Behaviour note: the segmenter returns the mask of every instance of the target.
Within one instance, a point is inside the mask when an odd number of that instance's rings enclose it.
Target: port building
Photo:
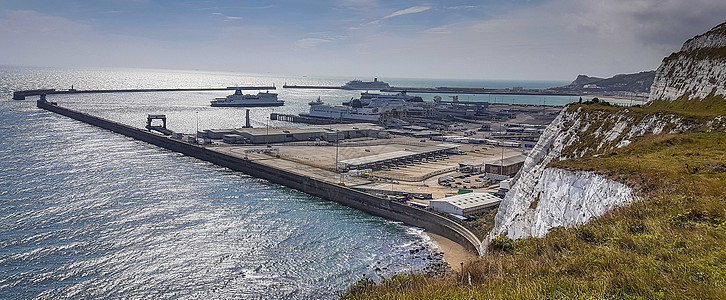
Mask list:
[[[377,170],[395,167],[401,167],[414,164],[423,160],[427,161],[444,159],[448,157],[448,153],[458,150],[459,145],[451,144],[439,144],[436,145],[397,151],[367,156],[340,161],[345,170],[362,169],[368,169]]]
[[[492,207],[499,205],[502,199],[488,193],[467,193],[452,196],[441,199],[430,200],[429,204],[429,208],[435,211],[447,213],[460,216],[469,216],[474,215]]]
[[[276,143],[306,141],[324,141],[333,142],[340,139],[346,139],[364,137],[387,138],[389,135],[384,128],[376,125],[363,123],[356,123],[354,124],[342,124],[316,125],[293,127],[273,127],[251,128],[227,129],[215,129],[207,130],[198,133],[198,136],[213,139],[221,139],[227,143],[248,143],[255,144]]]
[[[517,174],[517,173],[522,167],[526,158],[526,157],[522,155],[516,156],[500,160],[485,164],[485,173],[501,174],[499,175],[513,176]]]

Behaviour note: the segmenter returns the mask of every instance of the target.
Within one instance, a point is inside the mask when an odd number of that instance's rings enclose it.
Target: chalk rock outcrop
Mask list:
[[[501,203],[495,219],[495,226],[489,235],[489,239],[505,234],[511,239],[519,239],[531,236],[539,237],[545,235],[551,228],[576,226],[601,215],[615,207],[631,201],[635,196],[632,189],[618,182],[592,172],[579,171],[575,172],[547,167],[550,162],[606,153],[613,149],[627,146],[633,138],[649,134],[672,133],[682,132],[701,125],[689,122],[676,115],[668,114],[636,114],[626,109],[618,112],[600,111],[585,112],[580,108],[572,111],[566,108],[547,128],[534,148],[526,158],[523,168],[514,179],[514,184]]]
[[[589,110],[565,108],[547,128],[527,158],[522,169],[514,179],[513,187],[506,195],[500,206],[496,216],[494,229],[490,232],[488,241],[505,233],[509,238],[518,239],[531,236],[540,237],[553,228],[575,226],[602,215],[610,209],[631,201],[636,197],[631,189],[625,185],[592,172],[580,171],[570,171],[547,167],[551,162],[607,153],[615,148],[627,147],[633,138],[649,134],[675,133],[688,131],[697,127],[706,131],[717,130],[726,130],[726,118],[720,116],[704,123],[675,114],[665,113],[634,113],[627,109],[612,112],[607,110]],[[657,71],[651,89],[650,100],[675,100],[684,95],[694,98],[703,98],[712,93],[726,95],[726,22],[703,34],[686,41],[681,50],[664,59]]]
[[[722,23],[704,34],[696,36],[686,41],[680,50],[663,59],[661,66],[657,69],[654,81],[651,87],[650,101],[657,100],[674,100],[686,94],[693,98],[703,98],[713,92],[722,95],[726,94],[726,23]]]

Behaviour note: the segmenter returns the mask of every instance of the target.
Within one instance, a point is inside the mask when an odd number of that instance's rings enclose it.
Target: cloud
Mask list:
[[[295,41],[294,45],[300,48],[312,48],[316,47],[321,44],[329,43],[332,41],[328,39],[318,38],[304,38],[306,39],[302,39]]]
[[[609,0],[561,0],[529,1],[537,4],[496,7],[495,12],[482,16],[461,13],[453,8],[437,10],[436,22],[420,18],[396,27],[382,20],[435,9],[422,5],[396,11],[384,10],[373,0],[342,0],[330,15],[321,14],[318,24],[310,27],[306,22],[279,22],[272,20],[266,25],[257,21],[255,14],[244,17],[251,22],[231,22],[237,17],[225,16],[232,10],[204,11],[204,20],[182,20],[170,25],[162,38],[153,39],[127,35],[113,35],[108,32],[137,32],[103,23],[104,19],[82,21],[30,11],[0,11],[0,40],[7,41],[0,49],[0,64],[55,66],[113,66],[232,70],[243,69],[250,72],[267,72],[271,70],[286,74],[353,75],[359,74],[394,77],[473,78],[506,79],[548,79],[571,80],[580,72],[598,77],[657,68],[662,58],[679,49],[685,40],[725,21],[726,0]],[[254,47],[247,45],[254,40],[265,40]]]
[[[163,51],[170,51],[174,48],[165,48],[158,41],[134,37],[119,35],[101,35],[92,23],[81,22],[47,15],[32,11],[1,11],[0,16],[0,40],[9,41],[0,50],[0,63],[23,65],[48,66],[109,66],[113,65],[122,66],[129,61],[135,61],[140,66],[148,62],[153,61],[147,53],[159,53]]]
[[[415,6],[405,9],[396,11],[384,17],[384,19],[410,14],[420,13],[428,10],[432,8],[428,6]]]
[[[338,3],[339,6],[354,10],[360,10],[369,9],[377,6],[377,1],[375,0],[339,0]]]
[[[615,74],[656,69],[663,58],[679,48],[686,39],[701,33],[726,20],[726,0],[695,0],[686,2],[675,0],[612,0],[605,3],[600,0],[551,0],[535,6],[519,7],[486,19],[459,19],[454,22],[420,31],[416,34],[402,35],[381,30],[366,36],[357,36],[358,43],[352,47],[357,51],[361,72],[389,69],[391,65],[405,66],[406,72],[446,78],[543,79],[571,80],[578,74],[584,73],[596,76],[611,76]]]
[[[224,19],[227,21],[236,21],[244,19],[241,17],[232,16],[228,16]]]
[[[217,70],[233,71],[244,66],[246,70],[256,70],[262,72],[270,67],[266,65],[274,57],[285,57],[289,54],[280,49],[291,48],[292,41],[282,41],[269,27],[253,26],[238,26],[239,22],[225,22],[226,25],[202,36],[191,35],[182,40],[160,40],[124,35],[106,33],[93,23],[82,22],[48,15],[32,11],[0,11],[0,40],[13,42],[3,44],[0,48],[0,64],[36,66],[85,67],[128,67]],[[249,40],[263,40],[266,42],[254,47],[249,47]],[[209,42],[199,43],[199,38],[207,38]],[[236,61],[236,66],[229,63],[232,58]]]
[[[465,10],[477,8],[479,6],[469,5],[460,5],[458,6],[451,6],[445,7],[446,9],[455,10]]]
[[[640,0],[636,1],[622,0],[610,0],[605,6],[601,1],[593,0],[556,0],[543,7],[548,15],[554,15],[559,11],[562,15],[560,27],[575,33],[589,33],[604,39],[619,40],[624,37],[636,39],[640,44],[670,46],[683,43],[685,39],[709,29],[719,23],[725,21],[726,1],[716,0],[692,0],[688,1],[674,0]]]

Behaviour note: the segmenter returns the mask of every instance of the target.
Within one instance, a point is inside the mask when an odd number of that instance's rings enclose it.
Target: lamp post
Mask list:
[[[266,146],[269,147],[269,121],[270,117],[268,115],[266,125],[266,137],[265,135]]]
[[[339,173],[338,165],[338,161],[339,157],[338,158],[339,144],[339,130],[336,129],[336,137],[335,135],[336,143],[335,162],[335,172],[338,173]]]
[[[630,100],[630,105],[632,108],[633,104],[634,93],[627,93],[626,91],[626,95],[629,95],[630,97],[629,96]]]
[[[503,169],[504,151],[504,141],[502,141],[501,148],[501,159],[500,170],[500,175],[504,175],[503,173]],[[501,133],[502,127],[502,123],[500,120],[500,135]]]
[[[195,135],[195,141],[196,141],[198,137],[199,127],[199,118],[198,111],[195,112],[196,116],[196,131],[194,137]]]

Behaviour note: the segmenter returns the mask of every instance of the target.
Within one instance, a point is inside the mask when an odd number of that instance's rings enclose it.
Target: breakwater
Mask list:
[[[330,86],[308,85],[289,85],[285,84],[282,88],[301,89],[331,89],[354,90],[378,90],[382,92],[390,92],[427,93],[450,94],[487,94],[491,95],[542,96],[575,96],[580,95],[574,92],[553,90],[554,89],[501,89],[479,88],[455,87],[436,87],[432,88],[412,87],[393,87],[381,89],[350,88],[343,86]]]
[[[499,89],[477,88],[451,87],[420,88],[416,87],[392,87],[390,88],[379,90],[382,92],[397,92],[420,93],[430,93],[453,94],[479,94],[502,95],[517,95],[546,96],[577,96],[578,94],[571,92],[565,92],[548,89]]]
[[[302,89],[346,89],[341,86],[331,86],[311,85],[289,85],[285,84],[284,83],[283,88]]]
[[[261,86],[259,87],[235,87],[213,88],[172,88],[150,89],[121,89],[99,90],[83,90],[71,89],[65,90],[45,89],[18,91],[13,92],[13,100],[24,100],[29,96],[37,96],[55,94],[77,94],[100,93],[120,93],[143,92],[166,92],[189,91],[210,91],[233,90],[275,90],[276,86]]]
[[[54,103],[42,99],[37,101],[37,107],[92,125],[161,147],[206,161],[295,189],[375,215],[425,229],[430,232],[443,236],[481,255],[479,240],[474,233],[458,223],[428,211],[395,202],[333,183],[315,179],[286,170],[273,167],[242,158],[229,155],[212,150],[199,145],[177,140],[158,134],[59,106]]]

